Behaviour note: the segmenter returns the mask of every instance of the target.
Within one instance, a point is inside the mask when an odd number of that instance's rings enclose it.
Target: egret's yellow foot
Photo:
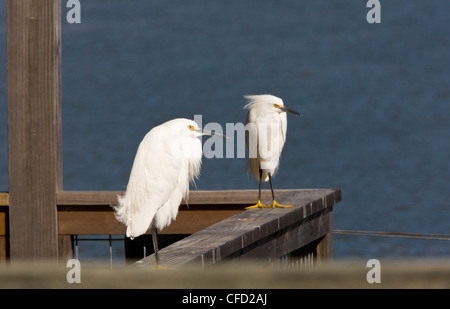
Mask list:
[[[258,200],[257,204],[250,206],[249,206],[244,209],[260,208],[267,208],[271,207],[270,205],[266,205],[262,204],[260,200]]]
[[[293,207],[293,205],[284,205],[278,204],[274,199],[271,207],[276,208],[284,208]]]

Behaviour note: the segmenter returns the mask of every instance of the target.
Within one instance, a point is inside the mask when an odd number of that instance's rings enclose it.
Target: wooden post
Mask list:
[[[7,258],[9,255],[9,250],[7,237],[8,237],[7,231],[9,230],[7,226],[8,222],[9,222],[8,213],[9,197],[8,193],[0,192],[0,266],[6,264]]]
[[[322,237],[318,243],[316,247],[316,260],[318,263],[323,262],[327,262],[331,260],[332,258],[332,234],[330,231],[329,233]]]
[[[7,0],[7,85],[8,121],[9,196],[10,238],[10,257],[13,262],[18,260],[39,261],[43,260],[56,262],[58,258],[58,237],[56,193],[62,190],[61,86],[61,2],[53,0]]]
[[[316,260],[318,263],[323,262],[328,262],[332,260],[332,229],[332,215],[331,213],[329,220],[330,221],[323,223],[328,225],[328,230],[331,231],[321,238],[317,244],[316,249]]]

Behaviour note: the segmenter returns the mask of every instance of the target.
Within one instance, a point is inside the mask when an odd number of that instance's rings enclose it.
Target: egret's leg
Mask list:
[[[151,228],[153,244],[154,248],[155,264],[156,267],[158,267],[159,259],[158,245],[157,234],[157,229],[153,221],[151,224]]]
[[[269,175],[269,180],[272,196],[272,201],[273,199],[272,205],[268,205],[268,206],[282,208],[289,207],[293,207],[293,205],[282,205],[277,203],[275,199],[274,192],[272,184],[271,174],[269,172],[268,177]]]
[[[259,187],[258,202],[254,205],[246,207],[245,209],[260,208],[265,208],[270,207],[270,206],[262,204],[261,201],[261,192],[262,180],[261,182],[262,175],[262,171],[263,170],[259,169]]]

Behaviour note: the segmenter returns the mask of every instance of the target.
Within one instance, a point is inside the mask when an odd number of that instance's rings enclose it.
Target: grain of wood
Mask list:
[[[167,267],[176,267],[186,264],[196,264],[202,267],[220,262],[225,259],[236,256],[251,258],[262,258],[270,262],[277,258],[323,237],[331,231],[332,206],[340,200],[340,190],[323,189],[321,190],[294,190],[280,196],[279,202],[285,204],[294,204],[293,208],[276,208],[254,209],[242,212],[202,230],[160,250],[160,264]],[[143,265],[152,266],[155,262],[152,254],[139,262]]]
[[[11,260],[15,262],[21,259],[34,260],[46,259],[56,261],[58,257],[58,242],[56,192],[62,191],[61,106],[61,48],[60,44],[61,30],[61,1],[43,0],[38,2],[30,0],[19,1],[7,0],[7,91],[8,113],[9,200],[10,230],[10,248]]]
[[[250,204],[255,203],[255,199],[257,199],[258,194],[258,190],[191,190],[189,194],[188,203],[193,205],[212,204],[218,205],[225,204]],[[82,205],[117,205],[117,195],[123,195],[125,191],[64,191],[57,194],[58,205],[64,206],[73,205],[81,206]],[[262,195],[263,199],[270,199],[271,195],[270,190],[262,190]],[[275,191],[279,194],[283,194],[292,190],[283,189]],[[185,205],[186,201],[182,200],[182,204]]]

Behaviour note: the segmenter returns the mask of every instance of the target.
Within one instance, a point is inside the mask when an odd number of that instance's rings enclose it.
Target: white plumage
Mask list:
[[[146,135],[140,144],[135,157],[126,191],[123,197],[118,196],[118,205],[115,209],[117,220],[127,225],[126,236],[133,238],[145,233],[153,222],[155,228],[160,230],[167,226],[176,218],[179,206],[183,198],[187,199],[189,190],[189,183],[199,176],[201,164],[202,149],[201,142],[197,137],[204,134],[194,121],[180,118],[169,121],[154,128]]]
[[[259,183],[259,196],[258,203],[247,208],[266,207],[281,207],[284,205],[279,205],[275,200],[271,179],[278,170],[280,157],[286,140],[287,122],[287,117],[286,112],[290,112],[300,116],[301,114],[285,107],[282,99],[272,95],[265,94],[263,95],[253,95],[245,96],[249,103],[243,107],[249,111],[246,118],[246,127],[248,130],[246,136],[246,140],[249,151],[249,166]],[[273,205],[263,205],[260,200],[261,196],[261,183],[270,180],[270,186],[272,191]]]
[[[272,95],[253,95],[244,97],[250,101],[244,108],[248,110],[246,121],[246,125],[253,124],[253,126],[247,126],[251,130],[255,130],[253,135],[257,142],[252,144],[256,147],[256,156],[249,159],[251,169],[257,180],[264,182],[269,180],[269,173],[274,176],[279,166],[279,161],[285,142],[287,126],[287,118],[286,113],[279,109],[274,107],[274,105],[283,106],[283,101],[279,98]],[[259,170],[261,166],[262,174],[261,181],[259,178]],[[250,148],[250,143],[248,139],[247,144]],[[253,136],[250,131],[250,136]]]

